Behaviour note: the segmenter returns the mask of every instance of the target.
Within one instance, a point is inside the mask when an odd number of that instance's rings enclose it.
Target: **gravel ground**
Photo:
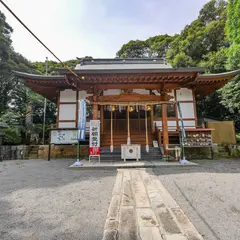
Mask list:
[[[219,161],[215,160],[213,161],[197,161],[201,165],[197,167],[183,167],[163,169],[155,169],[154,172],[160,179],[169,192],[174,198],[195,226],[199,232],[207,240],[213,240],[217,239],[222,240],[235,240],[240,239],[240,160],[229,160]]]
[[[116,171],[97,170],[72,170],[66,168],[74,161],[58,160],[48,162],[36,160],[33,161],[8,161],[0,162],[0,240],[7,240],[13,239],[20,240],[48,240],[52,239],[63,240],[93,240],[102,239],[103,229],[105,222],[112,191],[116,175]]]

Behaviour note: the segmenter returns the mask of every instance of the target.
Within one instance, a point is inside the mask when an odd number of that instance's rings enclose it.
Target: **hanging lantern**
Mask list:
[[[129,112],[133,112],[134,110],[133,106],[129,106]]]
[[[151,110],[151,106],[149,105],[146,106],[146,111],[150,111]]]
[[[114,112],[116,110],[115,106],[111,106],[111,111]]]

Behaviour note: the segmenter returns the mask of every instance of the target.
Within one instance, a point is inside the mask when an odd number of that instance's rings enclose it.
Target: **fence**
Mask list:
[[[212,133],[212,137],[213,143],[222,144],[236,144],[236,136],[235,129],[233,121],[222,121],[218,122],[208,122],[207,124],[208,128],[211,128],[215,130]]]

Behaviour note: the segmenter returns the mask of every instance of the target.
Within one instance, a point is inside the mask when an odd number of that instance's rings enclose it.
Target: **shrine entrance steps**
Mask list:
[[[160,149],[158,148],[150,147],[148,154],[145,149],[145,145],[141,147],[141,160],[144,161],[159,161],[163,160],[163,157]],[[104,161],[123,161],[121,158],[121,148],[119,147],[114,149],[112,153],[110,151],[110,147],[101,147],[101,162]],[[136,160],[132,160],[130,161],[134,161]],[[128,159],[127,161],[129,161]]]
[[[134,144],[140,144],[142,148],[145,147],[146,143],[146,133],[144,132],[139,132],[135,133],[131,133],[131,143]],[[121,144],[127,144],[127,133],[114,133],[113,136],[113,146],[119,148],[121,147]],[[104,133],[106,134],[102,134],[101,137],[100,141],[101,143],[101,147],[110,147],[111,143],[111,137],[110,133]],[[153,140],[156,140],[155,134],[150,133],[148,134],[148,138],[149,146],[152,147],[153,145]]]

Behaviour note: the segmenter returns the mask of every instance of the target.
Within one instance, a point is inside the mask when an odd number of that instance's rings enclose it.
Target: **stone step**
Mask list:
[[[31,159],[37,159],[38,157],[38,155],[34,154],[29,154],[28,158]]]
[[[33,154],[38,154],[38,150],[31,150],[30,153]]]

